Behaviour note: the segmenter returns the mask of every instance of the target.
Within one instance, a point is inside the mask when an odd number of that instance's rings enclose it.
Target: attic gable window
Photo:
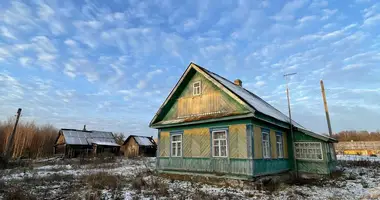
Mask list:
[[[193,96],[196,96],[201,95],[202,91],[201,90],[201,81],[196,81],[198,82],[194,82],[193,85]]]

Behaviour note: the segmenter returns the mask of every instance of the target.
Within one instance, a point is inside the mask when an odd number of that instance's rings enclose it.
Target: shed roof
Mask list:
[[[124,144],[126,144],[130,138],[133,138],[139,146],[156,146],[156,144],[152,137],[143,136],[131,135],[125,140]]]
[[[109,145],[118,146],[112,133],[113,132],[95,131],[87,131],[71,129],[61,129],[59,133],[63,135],[65,139],[65,143],[71,145],[88,145],[97,144],[101,145],[101,143],[106,143],[108,147]]]

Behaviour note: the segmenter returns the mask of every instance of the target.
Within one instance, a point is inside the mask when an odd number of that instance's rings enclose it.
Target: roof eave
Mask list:
[[[179,126],[190,125],[207,123],[214,122],[230,120],[235,119],[251,118],[255,116],[254,115],[253,113],[247,113],[249,114],[235,116],[231,116],[219,118],[209,119],[197,121],[188,122],[184,122],[169,124],[163,124],[165,125],[159,124],[154,124],[149,127],[157,129],[162,128],[166,128]]]
[[[338,141],[334,138],[328,136],[315,133],[311,131],[304,129],[298,128],[296,128],[300,131],[312,137],[322,140],[326,142],[332,142],[337,143]]]

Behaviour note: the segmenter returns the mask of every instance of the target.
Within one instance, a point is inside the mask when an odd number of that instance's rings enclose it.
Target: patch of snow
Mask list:
[[[360,156],[362,155],[337,155],[337,159],[340,160],[357,161],[365,161],[380,162],[380,157]]]

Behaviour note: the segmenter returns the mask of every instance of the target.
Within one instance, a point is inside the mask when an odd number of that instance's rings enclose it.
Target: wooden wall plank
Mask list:
[[[247,109],[244,106],[237,102],[231,97],[225,93],[201,74],[197,72],[191,78],[186,86],[182,90],[176,101],[168,111],[163,119],[163,121],[176,119],[181,118],[187,118],[191,116],[196,116],[216,114],[221,112],[227,114],[246,113]],[[201,81],[202,94],[198,96],[193,96],[193,83],[197,81]]]
[[[284,152],[284,158],[289,158],[288,145],[288,136],[289,136],[288,134],[284,132],[283,134],[283,138]]]
[[[259,159],[263,158],[262,151],[262,138],[261,127],[259,126],[254,125],[254,157],[255,159]]]
[[[237,125],[232,125],[229,127],[229,131],[230,157],[233,158],[248,158],[247,147],[247,141],[246,128],[246,124],[239,124]]]
[[[161,132],[160,134],[159,147],[160,151],[159,154],[160,152],[160,157],[166,157],[170,156],[170,132]]]
[[[270,143],[271,147],[271,158],[277,158],[277,154],[276,139],[276,135],[275,131],[271,129],[270,132],[270,141],[271,145]]]

